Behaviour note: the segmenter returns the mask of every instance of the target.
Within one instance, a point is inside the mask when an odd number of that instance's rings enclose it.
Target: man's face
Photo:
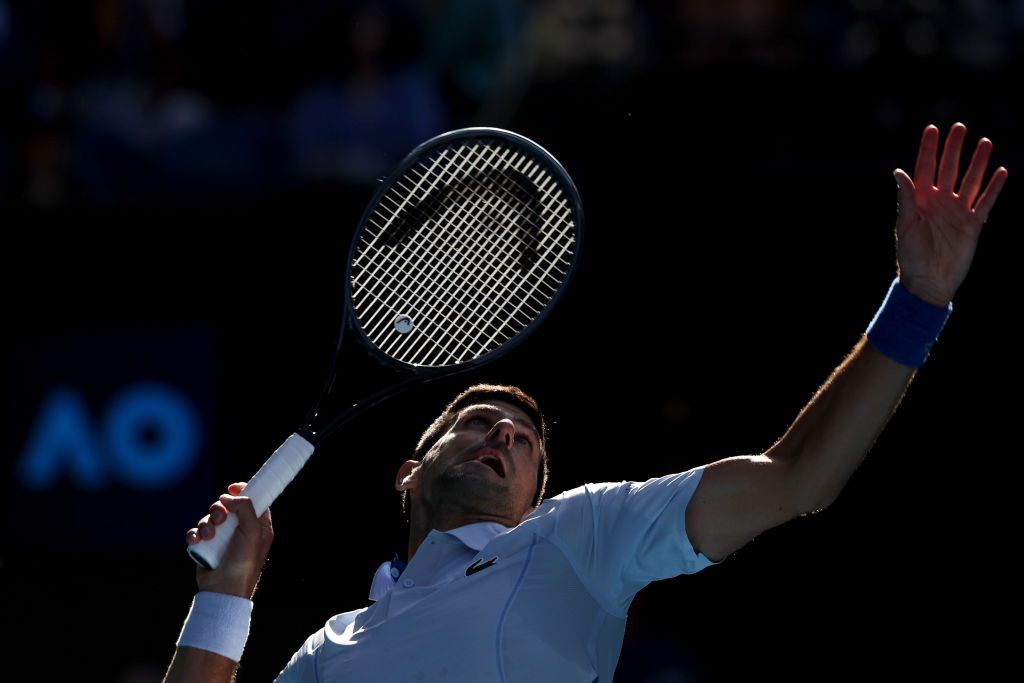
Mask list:
[[[415,505],[421,505],[428,511],[492,516],[516,524],[530,511],[536,491],[538,471],[540,464],[540,440],[532,421],[524,411],[514,405],[503,401],[488,399],[461,409],[454,424],[443,434],[423,458],[418,474],[419,486],[412,493]]]

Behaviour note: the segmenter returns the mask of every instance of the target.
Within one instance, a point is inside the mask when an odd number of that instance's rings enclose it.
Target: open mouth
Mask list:
[[[477,461],[493,469],[500,477],[504,478],[505,474],[504,467],[501,460],[496,456],[489,454],[485,454],[478,458]]]

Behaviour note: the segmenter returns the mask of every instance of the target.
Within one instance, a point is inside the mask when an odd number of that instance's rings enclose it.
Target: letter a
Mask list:
[[[16,474],[19,481],[25,488],[39,490],[55,487],[64,469],[68,471],[73,482],[83,488],[95,489],[103,486],[107,479],[86,406],[79,394],[69,387],[54,389],[45,399],[27,440],[27,444],[17,461]]]

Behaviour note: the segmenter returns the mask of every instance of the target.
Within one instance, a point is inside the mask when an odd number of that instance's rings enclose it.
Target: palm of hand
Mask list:
[[[1001,167],[994,172],[985,191],[981,192],[983,176],[992,148],[991,142],[984,138],[979,141],[970,165],[959,186],[959,192],[955,192],[960,155],[966,127],[956,123],[951,130],[939,165],[936,185],[936,156],[938,145],[938,129],[933,126],[925,128],[913,180],[899,168],[893,173],[899,185],[899,214],[896,227],[898,272],[901,282],[911,293],[933,304],[943,306],[950,301],[969,270],[983,225],[1007,177],[1006,169]]]

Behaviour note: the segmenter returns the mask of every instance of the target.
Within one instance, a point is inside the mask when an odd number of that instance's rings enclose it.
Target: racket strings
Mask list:
[[[477,203],[478,208],[486,206],[489,210],[490,216],[500,221],[504,221],[504,216],[499,213],[494,213],[492,209],[495,203],[493,198],[489,199],[481,197],[478,192],[474,199]],[[446,222],[450,224],[455,224],[464,218],[460,216],[456,216]],[[539,243],[535,238],[532,246],[535,250]],[[507,240],[504,244],[500,245],[503,249],[507,249],[508,245]],[[511,275],[506,279],[506,283],[511,282]],[[416,273],[411,273],[411,275],[416,275]],[[465,197],[464,192],[461,196]],[[468,206],[464,204],[461,206]]]
[[[385,193],[370,217],[352,271],[352,298],[368,337],[388,354],[413,365],[441,365],[471,360],[517,334],[537,316],[555,294],[570,265],[575,240],[573,211],[557,180],[531,158],[501,145],[465,145],[454,150],[446,149],[418,165]],[[409,313],[416,323],[412,333],[401,334],[392,325],[395,314]]]
[[[478,332],[477,337],[485,335],[492,339],[497,336],[500,332],[496,327],[492,326],[490,328],[486,327],[477,327]],[[506,256],[510,253],[509,244],[511,238],[506,238],[501,245],[502,249],[502,254]],[[464,300],[460,302],[456,302],[456,305],[466,305],[467,302]],[[510,265],[507,259],[503,265],[507,268]],[[503,204],[507,203],[507,195],[506,197],[502,197],[505,201],[499,202]],[[431,337],[436,343],[437,339],[432,334]],[[493,205],[496,202],[492,199],[489,203]],[[476,285],[475,281],[468,284]],[[446,315],[447,321],[452,321]],[[403,340],[403,342],[408,341],[408,337]],[[479,276],[479,273],[474,273],[478,276]],[[417,183],[417,185],[421,185],[421,183]]]
[[[507,297],[508,291],[498,291],[497,286],[504,284],[514,284],[510,278],[496,279],[492,277],[485,279],[490,274],[477,269],[465,267],[463,271],[466,275],[466,282],[457,283],[459,288],[467,293],[478,293],[467,301],[465,297],[456,299],[451,296],[446,297],[445,313],[474,304],[477,310],[489,300],[489,296]],[[466,321],[477,333],[471,342],[475,353],[479,353],[479,342],[481,337],[494,338],[502,332],[501,328],[490,319],[499,319],[498,312],[492,310],[482,315],[478,311],[474,317],[465,316],[461,322]],[[504,271],[510,272],[509,267],[514,265],[514,259],[508,258],[513,254],[512,245],[513,238],[511,231],[505,230],[494,234],[506,236],[504,240],[495,241],[499,248],[489,247],[487,251],[501,255],[502,262],[490,270],[496,273]],[[502,188],[494,192],[492,188],[484,188],[491,190],[491,197],[486,197],[480,192],[473,199],[477,205],[492,208],[509,203],[509,193]],[[514,222],[514,217],[507,216],[509,212],[499,212],[489,211],[484,218],[495,218],[504,223]],[[437,222],[459,225],[468,218],[457,215],[452,218],[440,217]],[[521,321],[509,316],[513,320],[509,327],[521,327],[529,322],[530,318]],[[454,268],[463,264],[449,259],[449,267]],[[520,252],[519,267],[521,267],[524,253]],[[519,198],[524,194],[530,190],[520,191]],[[534,240],[534,248],[539,244],[539,240]],[[535,316],[540,309],[530,311]],[[466,204],[455,205],[465,209]],[[478,289],[489,284],[488,289]],[[536,301],[543,308],[543,301]],[[471,224],[467,228],[479,228]],[[461,260],[468,263],[469,259],[463,258]],[[509,206],[509,210],[514,210],[515,206]],[[447,320],[451,320],[450,316],[444,315]],[[478,239],[472,244],[480,244]],[[506,332],[505,339],[511,335]],[[426,359],[428,365],[432,359]],[[483,320],[483,324],[475,323]],[[478,229],[476,234],[482,234]]]
[[[511,319],[506,327],[520,329],[533,318],[518,319],[512,315],[500,316],[498,311],[491,310],[484,314],[479,313],[491,301],[500,300],[491,297],[507,297],[508,292],[499,291],[499,285],[510,283],[510,279],[497,280],[478,268],[463,267],[464,281],[456,283],[457,288],[466,294],[474,294],[468,298],[464,296],[454,297],[449,289],[446,297],[441,298],[441,314],[449,323],[460,308],[474,307],[477,312],[472,316],[466,315],[456,322],[462,327],[475,332],[470,343],[472,353],[477,356],[481,351],[480,338],[493,339],[500,335],[507,340],[517,329],[511,329],[502,334],[502,330],[495,321],[503,317]],[[490,269],[495,272],[510,268],[515,263],[511,232],[505,231],[506,238],[495,242],[497,249],[489,246],[488,251],[499,253],[503,261]],[[471,263],[472,251],[464,249],[462,253],[456,253],[455,258],[448,259],[448,268],[457,272],[459,267]],[[431,358],[423,359],[415,358],[417,362],[431,364],[437,359]],[[448,221],[457,225],[462,218],[456,215],[454,220]],[[540,312],[538,308],[530,311],[532,316]],[[401,353],[401,344],[392,352]],[[505,203],[509,198],[505,196],[498,203]],[[544,302],[539,300],[535,303],[542,308]],[[441,276],[448,277],[447,273],[441,271]],[[472,244],[479,245],[479,239]],[[531,292],[530,297],[536,298]]]
[[[419,280],[412,283],[417,287],[396,287],[394,282],[386,282],[378,277],[374,278],[381,287],[372,289],[371,293],[389,306],[400,309],[415,310],[435,310],[434,317],[444,319],[448,327],[455,329],[459,323],[450,316],[448,311],[443,308],[438,309],[438,299],[454,300],[454,294],[468,290],[467,282],[452,281],[456,292],[449,288],[442,288],[436,285],[431,288],[425,288]],[[415,245],[416,249],[408,253],[421,263],[428,263],[419,269],[430,267],[429,254],[443,252],[456,255],[437,267],[437,278],[458,278],[459,252],[465,252],[468,247],[458,243],[456,234],[436,233],[434,238]],[[378,309],[376,317],[366,321],[366,327],[369,335],[386,334],[386,330],[381,330],[381,325],[387,322],[381,314],[383,309]],[[399,267],[406,267],[413,271],[416,267],[408,256],[409,264],[399,263]],[[418,280],[431,279],[428,273],[413,275]],[[474,273],[463,273],[463,279],[474,278]],[[395,351],[401,352],[401,344]],[[464,343],[461,347],[466,350]],[[457,305],[465,302],[459,301]],[[436,337],[430,337],[436,341]]]
[[[425,292],[429,295],[425,298],[416,296],[419,309],[437,309],[438,299],[450,301],[454,301],[454,296],[460,292],[472,292],[468,282],[459,282],[459,275],[462,258],[449,258],[444,261],[431,263],[430,254],[446,254],[461,257],[470,247],[462,235],[454,231],[436,231],[427,236],[434,238],[414,245],[402,254],[404,262],[398,265],[410,268],[409,278],[421,286],[413,290],[406,286],[402,292],[393,291],[385,293],[378,291],[373,292],[376,296],[384,298],[387,303],[396,305],[387,294],[400,294],[421,295]],[[437,277],[430,282],[436,286],[429,289],[422,287],[422,281],[430,278],[430,268],[437,270]],[[446,309],[442,308],[438,312],[453,328],[460,324],[448,315]],[[378,333],[380,321],[367,321],[367,329],[372,334]],[[463,281],[475,277],[479,280],[479,274],[467,269],[462,269]],[[443,288],[435,281],[440,278],[443,283],[445,277],[452,287]],[[412,302],[400,295],[398,305],[408,305]],[[417,257],[422,266],[417,270],[412,262],[412,256]],[[401,352],[401,345],[393,351]],[[465,302],[461,300],[453,305],[458,305]]]
[[[401,203],[400,205],[394,207],[392,211],[392,215],[398,211],[406,208],[407,200],[409,195],[414,194],[420,189],[419,185],[422,183],[418,182],[416,187],[411,188],[407,188],[402,186],[398,182],[398,186],[402,188],[406,194],[404,197],[399,199]],[[450,172],[445,169],[440,169],[442,171],[433,173],[439,177],[445,176],[449,176],[454,175]],[[476,207],[477,211],[484,207],[484,204],[480,203],[479,193],[477,193],[477,196],[473,198],[477,203]],[[501,223],[502,217],[500,214],[496,214],[492,213],[491,217]],[[527,194],[529,190],[524,188],[518,189],[519,196],[523,194]],[[461,187],[455,187],[461,191],[461,197],[464,199],[468,199],[465,194]],[[493,206],[495,202],[486,202],[486,206]],[[430,217],[427,213],[421,210],[424,215],[424,219]],[[564,204],[564,200],[561,198],[557,199]],[[427,169],[428,172],[432,171],[432,169]],[[368,243],[370,247],[374,245]],[[420,178],[424,177],[422,174]],[[543,190],[544,188],[542,185],[541,187]],[[550,190],[548,194],[550,197]],[[549,206],[551,203],[549,200]],[[387,218],[385,216],[385,221]],[[536,239],[534,241],[536,244]],[[517,213],[521,213],[521,211]]]
[[[467,282],[459,283],[455,283],[467,292],[472,292],[476,290],[479,285],[484,284],[482,280],[483,273],[478,269],[463,268],[463,270],[467,275]],[[508,257],[512,253],[511,246],[511,233],[507,232],[503,233],[510,236],[498,243],[500,251],[503,261],[500,265],[507,268],[512,265],[511,261]],[[446,300],[450,302],[449,308],[453,308],[464,307],[472,302],[464,299],[458,300],[452,298],[452,292],[448,290]],[[508,199],[507,195],[496,199],[493,197],[485,201],[490,205],[499,204],[507,204]],[[486,327],[478,327],[480,334],[489,334],[493,337],[497,329],[493,327],[490,330]],[[497,284],[501,284],[499,281],[491,284],[490,291],[483,290],[481,294],[501,294],[498,292],[494,291]],[[457,214],[452,220],[448,220],[447,222],[457,225],[465,219]],[[500,220],[504,220],[503,215],[497,213],[496,217]],[[474,298],[479,305],[480,296]],[[444,316],[449,322],[452,319],[446,315]],[[457,264],[448,266],[453,270]],[[462,260],[466,262],[465,254],[462,254],[463,258]],[[430,251],[440,251],[435,248]],[[492,192],[492,196],[499,193]],[[496,216],[492,213],[492,219]],[[506,285],[509,279],[506,278]],[[436,244],[430,247],[436,247]],[[441,274],[447,276],[447,274],[443,273]],[[429,270],[427,274],[429,277]]]
[[[448,323],[447,327],[438,325],[434,335],[430,332],[432,326],[421,324],[425,321],[418,320],[420,333],[427,336],[432,343],[447,350],[454,355],[462,355],[472,352],[462,339],[445,330],[458,330],[458,322],[447,316],[445,312],[437,309],[434,305],[440,293],[437,288],[430,289],[420,286],[415,288],[405,287],[401,289],[395,286],[394,280],[385,280],[382,276],[371,273],[371,277],[379,287],[368,292],[373,297],[382,305],[376,307],[376,311],[364,326],[370,339],[381,339],[382,347],[390,332],[386,327],[391,325],[392,321],[388,313],[398,311],[431,311],[434,320],[441,318]],[[401,353],[402,347],[390,348],[389,353]],[[451,350],[450,344],[454,344],[461,349]],[[412,335],[405,335],[407,342]],[[439,246],[435,243],[427,246]],[[440,336],[436,336],[436,332],[440,332]]]
[[[503,159],[496,161],[503,161],[505,169],[494,166],[490,168],[481,168],[475,164],[475,160],[469,159],[465,156],[466,149],[480,157],[484,151],[493,153],[500,150],[504,156],[514,151],[504,147],[488,146],[484,148],[483,152],[477,152],[472,146],[464,146],[451,152],[463,154],[462,160],[468,162],[464,166],[474,166],[474,169],[482,174],[500,175],[501,171],[513,167],[512,163],[508,162]],[[454,189],[466,184],[465,180],[466,174],[464,168],[457,166],[453,170],[449,167],[436,168],[436,164],[428,171],[436,176],[436,182],[446,182],[446,189]],[[519,196],[528,196],[532,194],[528,188],[520,183],[516,186],[509,188]],[[537,211],[533,210],[532,222],[537,223],[543,222]],[[420,219],[429,218],[429,212],[420,211]],[[389,233],[402,231],[394,226],[389,229]],[[529,210],[529,202],[523,202],[523,207]],[[530,162],[529,158],[516,156],[525,161]],[[421,195],[420,200],[428,198]],[[439,155],[439,160],[443,159],[443,155]],[[396,238],[391,234],[391,240]],[[415,210],[414,204],[410,209]],[[425,168],[425,164],[420,163]]]
[[[417,270],[412,258],[417,255],[410,249],[390,255],[373,243],[386,229],[389,220],[378,208],[368,221],[379,229],[372,241],[362,240],[367,249],[364,253],[369,255],[364,273],[381,287],[377,290],[369,290],[370,301],[376,301],[385,305],[377,306],[375,311],[364,323],[364,328],[372,339],[387,331],[380,329],[391,322],[386,314],[398,310],[429,310],[423,297],[423,289],[400,288],[403,280],[395,277],[395,272],[405,268],[410,275]],[[433,180],[427,192],[432,194],[441,178],[441,174],[421,173],[413,189],[403,187],[404,193],[396,193],[392,188],[382,201],[391,195],[396,204],[390,212],[392,217],[407,206],[421,188],[423,181],[433,176]],[[448,343],[457,339],[441,341],[422,327],[420,333],[437,346],[448,347]],[[424,251],[436,250],[439,245],[436,239],[424,246]],[[448,151],[443,149],[434,165],[443,160]],[[380,215],[384,222],[380,224],[373,220],[373,215]],[[355,284],[370,284],[366,282],[360,283],[358,273],[353,279]],[[427,236],[438,238],[442,233],[434,232]],[[359,290],[353,290],[354,300]],[[414,303],[419,304],[416,308],[411,307]],[[469,350],[462,344],[464,352]],[[403,289],[404,297],[398,292]],[[447,321],[454,326],[454,321]]]
[[[509,240],[505,240],[505,242],[500,244],[502,256],[508,253]],[[513,283],[510,275],[502,280],[496,280],[496,283],[508,285]],[[483,201],[490,206],[494,204],[493,201],[481,197],[477,199],[478,204]],[[448,221],[450,224],[457,224],[460,220],[464,220],[459,216],[455,216],[453,220]],[[534,248],[540,244],[540,242],[535,240]],[[502,219],[502,214],[497,214],[498,220]],[[543,301],[538,301],[538,304],[543,304]]]
[[[437,335],[426,332],[431,326],[420,325],[431,341],[438,344],[450,353],[455,353],[449,346],[454,343],[460,352],[455,356],[459,358],[478,355],[471,343],[463,340],[467,326],[467,318],[458,316],[458,308],[472,305],[478,307],[484,303],[486,280],[483,274],[461,266],[469,247],[464,243],[460,245],[456,235],[449,234],[448,239],[441,243],[430,242],[423,245],[428,252],[446,253],[451,257],[438,264],[438,276],[443,282],[446,277],[459,277],[461,268],[461,280],[454,289],[437,286],[426,288],[421,285],[415,289],[404,288],[409,296],[398,296],[397,302],[387,295],[396,292],[378,291],[373,292],[392,306],[411,307],[403,310],[427,310],[433,312],[432,318],[435,322],[444,321],[447,325],[438,326]],[[379,315],[375,325],[367,330],[370,335],[383,334],[382,346],[387,346],[388,338],[398,334],[381,328],[381,324],[390,322]],[[397,355],[402,352],[413,336],[404,334],[404,339],[399,337],[397,346],[388,348],[388,352]],[[492,333],[491,329],[482,325],[495,325],[488,321],[475,322],[469,318],[469,325],[476,325],[480,334]],[[436,359],[423,359],[411,356],[410,361],[427,364]],[[445,247],[450,246],[463,250],[461,254]],[[383,289],[388,285],[378,279]],[[456,335],[460,331],[464,332],[461,337]],[[517,321],[524,325],[527,321]]]

